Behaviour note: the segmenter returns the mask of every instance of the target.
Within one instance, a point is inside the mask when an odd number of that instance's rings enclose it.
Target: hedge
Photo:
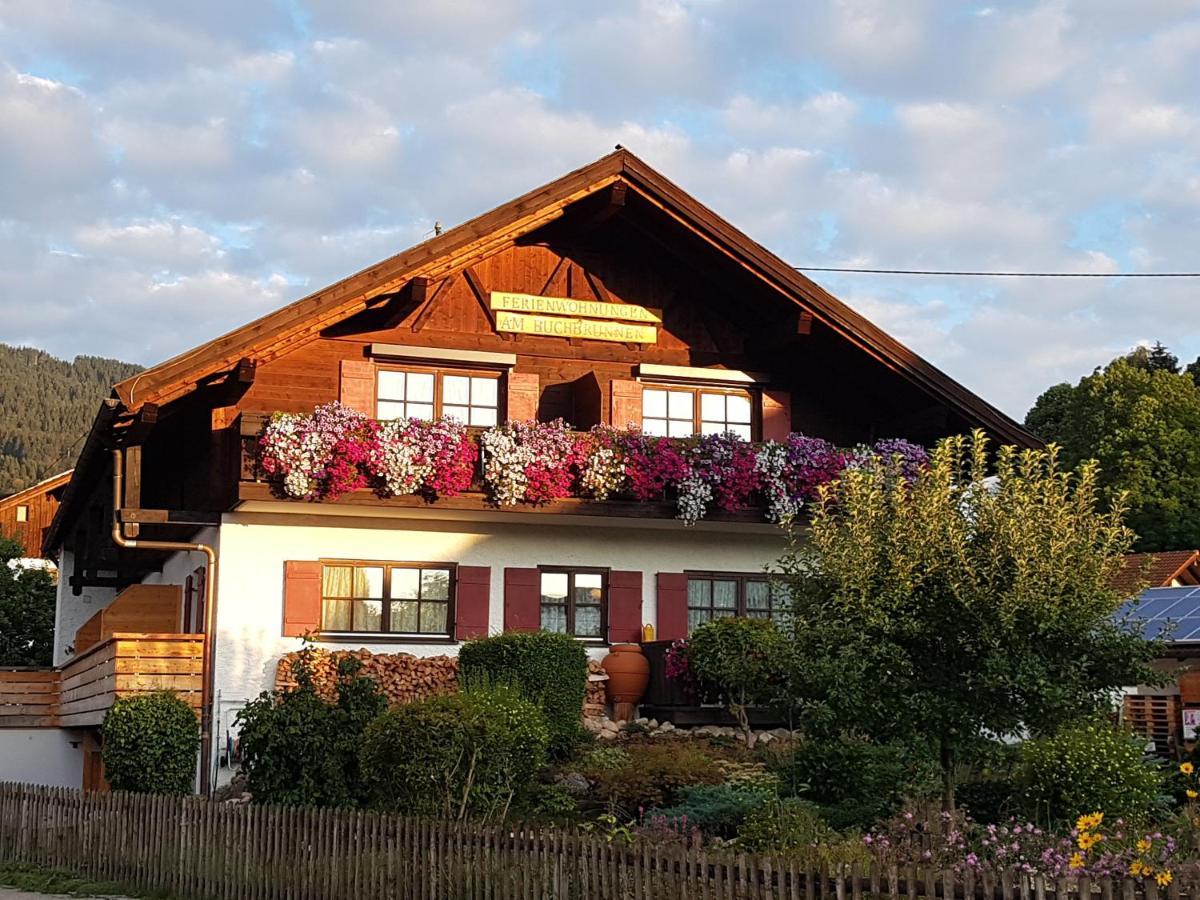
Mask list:
[[[164,691],[117,699],[106,715],[101,728],[102,756],[106,778],[113,789],[143,793],[188,794],[193,791],[197,770],[197,757],[199,746],[199,728],[197,718],[191,707],[172,692]]]
[[[524,696],[542,707],[549,732],[551,753],[558,758],[567,755],[578,741],[588,672],[586,651],[578,641],[567,635],[538,631],[534,632],[511,632],[467,642],[460,650],[460,678],[463,684],[510,684],[518,688]]]

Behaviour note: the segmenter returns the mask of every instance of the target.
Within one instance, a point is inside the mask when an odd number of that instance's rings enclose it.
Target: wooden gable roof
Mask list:
[[[1006,442],[1033,447],[1041,442],[1010,418],[872,324],[779,257],[762,247],[627,150],[620,149],[499,207],[207,343],[146,370],[115,386],[115,395],[127,412],[134,412],[146,404],[164,405],[189,393],[206,380],[237,367],[239,361],[266,362],[319,337],[321,331],[385,299],[417,279],[436,279],[451,275],[563,217],[568,209],[610,191],[633,191],[711,249],[794,302],[802,310],[961,415]]]

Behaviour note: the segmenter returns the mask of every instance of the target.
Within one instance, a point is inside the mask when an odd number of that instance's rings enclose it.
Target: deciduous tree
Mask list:
[[[0,666],[48,666],[51,662],[53,643],[56,594],[56,586],[52,575],[45,570],[26,568],[9,564],[25,555],[20,543],[7,538],[0,538]]]

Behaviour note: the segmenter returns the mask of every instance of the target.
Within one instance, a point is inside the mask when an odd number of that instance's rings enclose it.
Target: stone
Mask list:
[[[596,736],[598,740],[614,740],[618,737],[618,732],[605,730],[600,732]]]
[[[642,724],[646,724],[651,730],[659,728],[659,722],[655,719],[649,719],[648,722],[641,720]]]
[[[650,720],[645,717],[640,717],[634,720],[638,724],[644,726],[650,724]],[[650,727],[654,727],[652,724]]]
[[[612,720],[605,718],[601,723],[601,730],[604,732],[612,733],[614,734],[620,730],[621,723],[613,722]]]
[[[789,739],[792,735],[788,729],[780,727],[773,729],[769,732],[774,738],[781,739]]]
[[[659,730],[663,732],[671,732],[676,730],[673,723],[669,721],[663,723],[659,726]]]
[[[770,732],[765,731],[756,733],[756,742],[767,743],[774,739],[774,735]]]
[[[570,773],[557,779],[556,784],[566,792],[572,796],[583,796],[587,794],[591,788],[591,784],[588,779],[579,773]]]

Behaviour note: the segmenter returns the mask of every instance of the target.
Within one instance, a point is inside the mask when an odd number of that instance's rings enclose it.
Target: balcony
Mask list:
[[[170,633],[121,633],[109,635],[79,654],[59,669],[0,669],[0,727],[87,727],[99,725],[117,698],[164,690],[173,691],[198,711],[200,705],[203,679],[202,664],[203,635]]]

